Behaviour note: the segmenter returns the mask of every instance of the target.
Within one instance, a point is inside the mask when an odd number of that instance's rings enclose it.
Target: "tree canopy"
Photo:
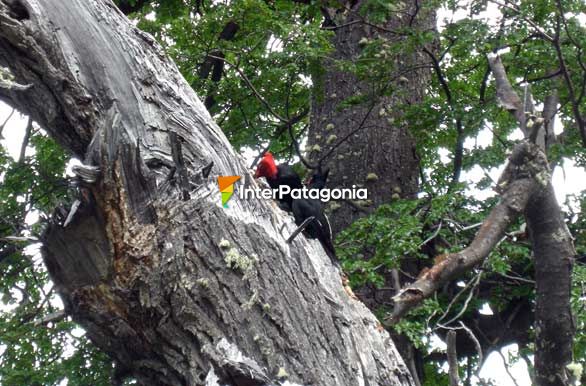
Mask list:
[[[389,15],[402,15],[406,6],[402,1],[367,0],[353,22],[396,37],[391,45],[384,37],[360,40],[360,54],[352,59],[336,58],[333,65],[370,86],[372,92],[349,95],[336,108],[340,113],[355,106],[373,106],[377,98],[387,97],[402,101],[392,106],[391,124],[403,125],[414,138],[421,175],[417,197],[404,197],[400,189],[392,191],[389,199],[342,230],[336,237],[337,253],[354,289],[373,287],[384,299],[374,311],[383,324],[392,312],[393,292],[385,291],[387,273],[410,266],[417,272],[431,267],[440,257],[465,249],[498,201],[497,180],[509,155],[520,141],[519,122],[502,101],[488,57],[498,53],[514,90],[522,97],[523,112],[544,110],[548,161],[557,171],[568,165],[586,168],[586,105],[584,97],[586,90],[586,6],[583,1],[428,1],[415,5],[425,10],[440,9],[439,31],[419,30],[403,26],[393,30],[382,26]],[[301,173],[307,172],[299,156],[312,157],[310,149],[304,147],[312,115],[311,101],[323,97],[323,62],[334,50],[332,38],[348,8],[328,13],[320,1],[244,0],[231,2],[120,0],[117,4],[139,28],[153,36],[167,51],[235,148],[251,162],[262,152],[269,149],[281,160],[295,163]],[[105,385],[110,383],[111,360],[89,343],[75,323],[67,318],[38,253],[40,235],[59,207],[70,204],[74,197],[65,168],[71,157],[31,119],[23,133],[22,149],[17,157],[11,156],[3,140],[0,150],[0,271],[3,308],[0,312],[0,381],[7,385],[44,384]],[[390,328],[403,335],[423,354],[425,385],[449,385],[448,374],[442,369],[447,359],[432,343],[434,336],[445,340],[449,328],[464,329],[476,337],[458,345],[461,378],[478,381],[477,368],[491,351],[516,343],[520,350],[506,362],[525,361],[531,372],[534,351],[535,272],[533,255],[524,219],[516,220],[483,263],[444,286]],[[586,365],[586,314],[584,310],[586,275],[585,191],[567,196],[563,208],[566,223],[573,237],[576,256],[572,274],[571,303],[574,319],[573,366]],[[396,57],[418,55],[432,77],[419,104],[405,99],[409,72],[422,70],[398,63]],[[0,119],[0,135],[11,136],[18,113],[9,117],[10,109]],[[0,87],[11,82],[10,73],[1,72]],[[382,110],[372,112],[377,115],[391,114]],[[336,216],[335,208],[329,207],[330,216]]]

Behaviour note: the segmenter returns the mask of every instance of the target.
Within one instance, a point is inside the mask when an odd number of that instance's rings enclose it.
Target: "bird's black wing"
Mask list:
[[[298,189],[302,188],[301,180],[298,174],[294,171],[292,167],[286,164],[281,164],[277,166],[278,173],[276,178],[280,185],[286,185],[294,189]]]

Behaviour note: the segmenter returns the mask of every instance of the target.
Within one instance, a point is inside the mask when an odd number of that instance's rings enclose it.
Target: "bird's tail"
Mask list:
[[[324,239],[320,240],[320,242],[329,257],[334,265],[339,267],[340,265],[336,255],[335,248],[331,239],[332,238],[326,238],[328,239]]]

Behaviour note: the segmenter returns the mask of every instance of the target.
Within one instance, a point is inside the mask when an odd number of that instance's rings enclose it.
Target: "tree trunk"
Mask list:
[[[527,222],[533,249],[536,283],[535,318],[535,379],[536,384],[540,386],[547,386],[570,385],[566,365],[572,361],[572,351],[573,337],[575,333],[570,303],[571,295],[571,277],[573,259],[576,254],[570,233],[562,217],[553,187],[550,182],[529,202],[526,212]]]
[[[298,237],[292,245],[287,245],[279,231],[285,221],[270,201],[240,200],[235,194],[227,209],[221,207],[216,175],[243,175],[240,186],[256,184],[189,86],[152,37],[133,27],[111,1],[0,0],[0,64],[12,72],[15,82],[30,88],[0,89],[0,98],[32,116],[51,136],[87,164],[101,168],[96,183],[84,183],[80,189],[80,205],[65,223],[56,218],[46,228],[43,251],[45,263],[70,315],[85,328],[90,339],[118,362],[120,368],[145,385],[231,384],[235,385],[276,384],[278,379],[306,385],[412,385],[411,378],[388,336],[368,309],[345,294],[338,272],[317,242]],[[180,180],[183,166],[193,186],[188,200],[183,200]],[[179,137],[184,164],[171,152],[170,132]],[[211,178],[204,178],[200,169],[214,161]]]
[[[354,185],[368,188],[368,200],[351,202],[347,201],[331,202],[328,206],[332,231],[336,234],[377,207],[399,198],[415,198],[418,191],[420,166],[415,147],[415,141],[405,125],[399,124],[401,112],[398,107],[403,104],[416,104],[422,101],[425,89],[431,78],[431,69],[425,67],[428,57],[418,51],[406,53],[391,60],[381,60],[381,65],[389,67],[385,75],[376,86],[339,67],[339,61],[356,62],[362,51],[366,40],[383,39],[390,45],[399,43],[405,36],[391,32],[402,28],[411,29],[416,33],[435,30],[435,12],[421,6],[419,0],[402,2],[400,12],[391,13],[386,23],[381,28],[362,22],[361,8],[367,1],[348,1],[345,9],[329,8],[325,13],[332,16],[330,23],[335,35],[332,41],[334,52],[322,63],[323,68],[315,78],[308,143],[310,157],[313,162],[323,159],[323,165],[330,168],[328,187],[350,187]],[[356,290],[356,294],[370,309],[375,310],[382,306],[398,291],[397,284],[412,279],[404,278],[394,281],[392,271],[386,270],[384,290],[368,284]],[[423,375],[421,356],[406,337],[393,334],[393,339],[415,378]],[[340,104],[349,98],[361,95],[370,96],[364,103],[340,109]],[[420,266],[402,267],[413,276],[417,276]],[[371,90],[385,88],[385,95],[373,95]]]
[[[415,142],[407,127],[398,124],[400,113],[397,107],[404,103],[415,104],[421,102],[426,87],[431,77],[431,69],[421,69],[428,58],[419,52],[406,53],[399,58],[394,58],[385,77],[376,85],[360,79],[353,73],[339,69],[338,61],[356,62],[364,46],[364,40],[385,39],[389,46],[406,37],[389,32],[401,28],[410,28],[418,32],[435,29],[435,13],[420,8],[417,1],[402,2],[405,9],[393,14],[381,28],[361,22],[364,18],[359,12],[365,1],[354,1],[349,11],[330,9],[329,14],[336,14],[333,41],[334,51],[323,64],[324,70],[313,80],[316,85],[312,103],[312,118],[309,134],[308,145],[313,162],[324,158],[323,163],[331,169],[327,185],[349,187],[355,185],[367,187],[369,201],[356,203],[342,202],[341,206],[330,207],[334,214],[331,219],[332,231],[336,234],[361,216],[384,203],[389,203],[394,197],[414,198],[418,191],[419,162],[415,149]],[[364,103],[341,109],[339,104],[351,97],[356,97],[361,95],[370,96]],[[392,96],[371,94],[374,87],[382,88],[385,82],[389,83],[386,92],[393,90]],[[381,60],[381,65],[388,65],[385,60]]]

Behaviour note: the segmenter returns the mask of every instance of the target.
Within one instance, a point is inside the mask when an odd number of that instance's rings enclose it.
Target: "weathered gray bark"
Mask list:
[[[166,181],[174,165],[168,133],[175,132],[180,139],[188,173],[194,181],[202,167],[214,161],[213,175],[241,175],[245,184],[255,184],[222,133],[172,63],[152,38],[132,26],[110,1],[0,0],[0,65],[10,68],[18,84],[33,86],[23,90],[0,89],[0,98],[32,116],[51,136],[87,164],[101,167],[100,179],[85,190],[82,205],[66,228],[53,222],[45,234],[44,259],[69,314],[87,330],[88,336],[144,385],[248,384],[276,384],[278,379],[300,384],[331,385],[411,385],[411,378],[385,331],[380,328],[375,317],[360,303],[346,296],[338,273],[318,244],[300,237],[291,245],[286,245],[278,230],[287,221],[271,202],[232,198],[229,209],[222,208],[215,179],[203,179],[185,202],[179,188]]]

